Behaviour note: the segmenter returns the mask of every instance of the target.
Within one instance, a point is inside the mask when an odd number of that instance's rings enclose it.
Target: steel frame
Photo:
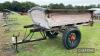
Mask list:
[[[38,41],[45,40],[46,39],[46,35],[44,30],[39,28],[37,29],[31,29],[29,34],[28,34],[24,37],[22,41],[18,41],[17,38],[18,40],[18,36],[14,36],[13,34],[13,37],[15,37],[15,41],[16,42],[12,43],[14,47],[16,53],[17,52],[18,53],[19,52],[18,49],[18,44],[22,44],[25,43]],[[32,38],[34,34],[34,32],[41,32],[39,33],[43,36],[42,37],[34,40],[32,40]],[[30,37],[29,38],[29,36],[30,36]],[[28,38],[30,39],[27,39]]]

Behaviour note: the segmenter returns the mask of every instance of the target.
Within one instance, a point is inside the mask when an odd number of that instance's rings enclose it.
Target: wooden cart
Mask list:
[[[77,25],[88,24],[89,22],[92,27],[93,23],[93,10],[89,10],[75,9],[48,9],[40,7],[34,7],[28,11],[29,16],[32,18],[33,24],[24,26],[24,28],[31,28],[30,31],[30,33],[26,36],[24,37],[22,41],[17,41],[17,37],[19,36],[14,36],[14,34],[12,39],[13,41],[13,45],[14,45],[17,52],[18,52],[17,47],[18,44],[26,43],[31,42],[42,40],[45,40],[46,38],[47,37],[51,39],[56,38],[59,33],[63,33],[62,40],[65,47],[65,48],[69,49],[73,49],[77,47],[79,45],[81,38],[81,33],[79,29],[78,30]],[[34,40],[31,39],[34,33],[35,32],[40,32],[43,37],[44,38],[41,38]],[[28,41],[27,39],[28,37]]]

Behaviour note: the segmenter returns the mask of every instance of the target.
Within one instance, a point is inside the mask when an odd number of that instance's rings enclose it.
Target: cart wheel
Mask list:
[[[58,33],[54,31],[46,31],[46,37],[47,35],[50,39],[55,38],[57,37]]]
[[[63,35],[63,43],[65,47],[65,48],[69,49],[73,49],[77,47],[79,45],[81,38],[81,34],[79,30],[77,29],[79,28],[73,27],[71,28],[66,29]]]

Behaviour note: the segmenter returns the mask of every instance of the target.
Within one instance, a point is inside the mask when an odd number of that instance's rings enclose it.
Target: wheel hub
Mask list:
[[[75,41],[76,37],[75,33],[71,33],[71,35],[69,37],[70,41]]]

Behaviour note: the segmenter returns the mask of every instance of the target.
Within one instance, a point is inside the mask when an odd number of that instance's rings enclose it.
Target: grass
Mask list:
[[[65,49],[63,46],[61,36],[58,36],[58,38],[50,40],[50,39],[45,40],[37,42],[36,42],[25,44],[20,45],[21,48],[20,49],[19,47],[20,51],[17,55],[18,56],[100,56],[100,43],[99,45],[100,41],[100,23],[95,23],[93,27],[87,26],[81,26],[79,27],[82,34],[82,36],[80,44],[77,48],[95,48],[95,53],[77,53],[77,50],[76,49],[70,50]],[[23,34],[25,30],[23,28],[24,25],[27,25],[32,23],[31,19],[27,16],[21,16],[17,14],[15,15],[10,16],[13,17],[14,17],[18,19],[17,21],[20,25],[15,26],[14,29],[17,29],[10,32],[11,33],[5,33],[10,36],[8,37],[11,37],[13,33],[16,33],[21,32],[21,36],[25,35]],[[39,37],[40,35],[41,34],[37,33],[36,32],[35,37],[37,36]]]

